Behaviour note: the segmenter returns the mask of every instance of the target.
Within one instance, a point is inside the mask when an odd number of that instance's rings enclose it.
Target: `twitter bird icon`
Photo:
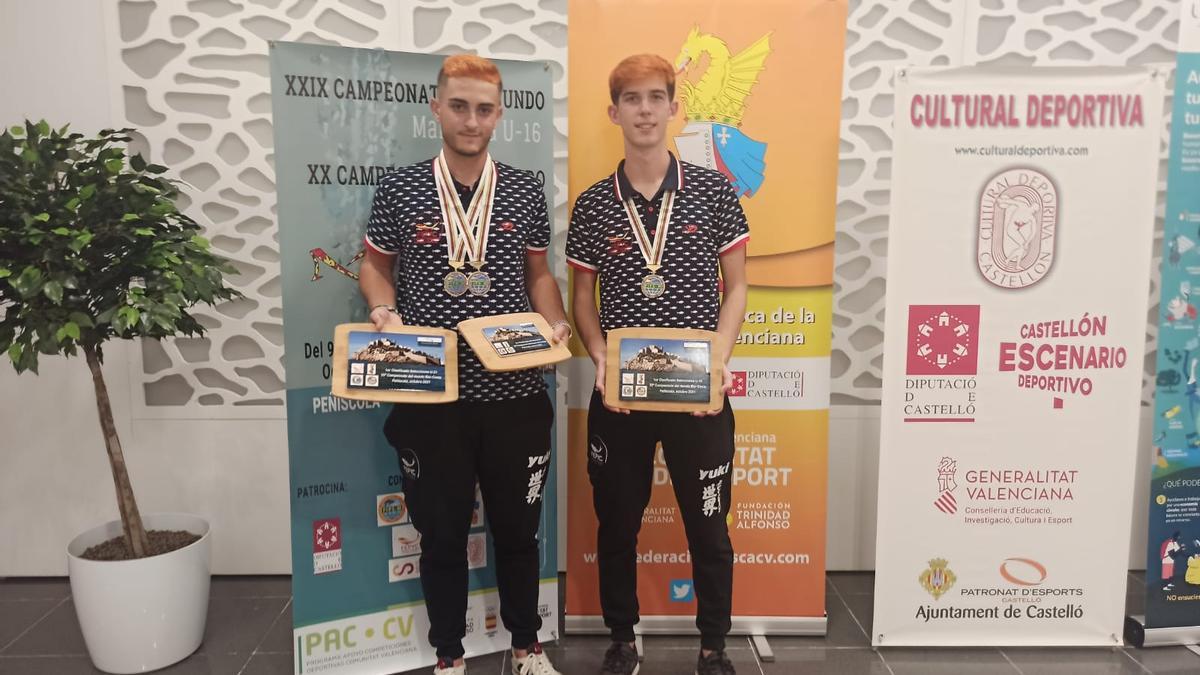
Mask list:
[[[691,579],[680,579],[678,580],[672,580],[670,584],[670,600],[673,602],[690,602],[694,600],[694,586]]]

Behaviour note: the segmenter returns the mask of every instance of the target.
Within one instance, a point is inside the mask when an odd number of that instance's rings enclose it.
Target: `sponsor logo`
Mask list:
[[[341,537],[340,518],[313,521],[313,551],[316,553],[339,549],[341,548]]]
[[[607,254],[615,256],[622,255],[632,250],[633,245],[626,235],[622,235],[608,238],[609,244]]]
[[[410,448],[404,448],[399,453],[401,468],[405,476],[412,479],[418,479],[420,475],[420,462],[414,450]]]
[[[940,511],[951,516],[957,512],[957,503],[954,492],[957,488],[955,477],[957,470],[957,461],[949,457],[941,457],[937,468],[938,496],[934,501],[934,506]]]
[[[703,481],[716,478],[728,474],[731,466],[731,462],[727,462],[713,469],[699,469],[699,480]]]
[[[980,314],[979,305],[909,305],[908,310],[908,326],[906,352],[906,368],[902,410],[904,423],[971,423],[975,422]]]
[[[647,508],[643,511],[642,524],[667,524],[675,522],[675,507],[656,507],[652,506]]]
[[[392,528],[392,557],[397,558],[405,556],[416,555],[421,552],[420,543],[421,535],[412,524],[396,526]]]
[[[313,521],[313,556],[314,574],[317,575],[340,571],[342,567],[342,531],[339,518],[331,518]]]
[[[999,570],[1001,577],[1011,584],[1022,587],[1031,587],[1040,586],[1046,579],[1048,575],[1046,567],[1036,560],[1025,558],[1008,558],[1001,563]]]
[[[419,578],[420,574],[419,565],[419,556],[410,556],[401,558],[395,559],[389,561],[389,583],[399,582]]]
[[[358,281],[358,274],[349,267],[359,262],[365,255],[365,250],[360,250],[344,265],[334,258],[322,248],[318,247],[310,250],[308,254],[314,264],[314,271],[311,281],[315,282],[323,278],[321,271],[322,264],[350,279]]]
[[[977,374],[980,305],[910,305],[909,310],[909,323],[907,365],[906,371],[908,375],[929,375],[968,376]]]
[[[1096,385],[1093,379],[1097,370],[1122,369],[1130,364],[1127,347],[1113,344],[1106,339],[1109,316],[1085,311],[1080,315],[1071,314],[1067,318],[1044,320],[1020,324],[1018,338],[999,342],[999,372],[1015,374],[1017,388],[1051,393],[1050,402],[1052,409],[1064,409],[1068,395],[1079,395],[1074,401],[1084,400],[1092,394]],[[1179,370],[1173,373],[1174,368],[1159,372],[1157,377],[1177,382],[1187,375],[1189,383],[1192,378],[1183,358],[1177,362]],[[1164,414],[1168,418],[1179,412],[1177,408]]]
[[[531,505],[542,499],[542,489],[548,469],[544,467],[534,471],[530,474],[527,486],[526,503]]]
[[[598,436],[592,436],[589,442],[589,461],[595,464],[602,466],[607,463],[608,455],[608,449],[602,438]]]
[[[670,602],[692,602],[695,598],[693,581],[690,579],[679,579],[670,581]]]
[[[439,243],[441,236],[441,228],[435,224],[417,224],[415,227],[414,238],[413,240],[415,244],[424,245],[430,245]]]
[[[733,381],[728,396],[733,397],[743,397],[747,395],[747,371],[729,371]]]
[[[486,567],[487,563],[487,550],[486,535],[483,533],[469,535],[467,545],[467,555],[468,569],[477,569]]]
[[[917,578],[920,584],[936,601],[955,584],[957,577],[948,566],[948,562],[944,559],[936,558],[929,561],[929,567]]]
[[[703,486],[701,495],[702,505],[702,512],[705,517],[710,517],[717,514],[722,510],[721,501],[721,489],[724,481],[723,479]]]
[[[989,599],[1000,602],[1001,606],[1026,605],[1026,609],[1014,608],[999,609],[1008,619],[1023,616],[1027,618],[1078,618],[1074,615],[1082,611],[1082,601],[1086,597],[1083,589],[1078,587],[1061,587],[1044,585],[1049,576],[1047,567],[1037,560],[1024,557],[1010,557],[1001,561],[996,570],[1005,583],[978,587],[958,587],[957,596],[962,598]],[[1066,606],[1055,604],[1063,600],[1073,603]]]
[[[1031,168],[1015,168],[1003,171],[990,179],[981,192],[980,199],[976,257],[979,271],[989,283],[1004,289],[1017,289],[1029,287],[1041,281],[1051,269],[1054,258],[1055,232],[1058,219],[1058,190],[1046,174]]]
[[[383,527],[406,523],[410,520],[403,493],[392,493],[377,496],[377,526]]]
[[[1012,557],[1002,561],[998,568],[999,574],[1008,584],[976,587],[960,587],[944,605],[923,604],[917,607],[914,618],[924,621],[951,620],[958,622],[969,620],[997,621],[1002,619],[1043,621],[1048,620],[1077,620],[1084,617],[1084,591],[1080,588],[1042,586],[1048,575],[1046,567],[1038,561],[1028,558]],[[921,585],[937,600],[955,585],[956,578],[943,559],[930,560],[930,566],[920,577]],[[953,603],[953,598],[970,600],[970,606],[958,606]]]
[[[704,32],[697,24],[687,35],[674,62],[681,85],[680,99],[687,114],[687,124],[675,141],[681,160],[721,172],[727,177],[738,197],[753,198],[765,181],[767,166],[765,155],[769,143],[756,140],[743,132],[742,125],[747,103],[772,51],[769,32],[750,43],[729,44],[720,34]],[[729,59],[738,64],[738,78],[715,76]]]

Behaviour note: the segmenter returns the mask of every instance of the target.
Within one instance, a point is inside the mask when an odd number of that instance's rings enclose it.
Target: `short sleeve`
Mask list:
[[[727,253],[747,244],[750,236],[748,224],[740,201],[732,185],[726,179],[718,199],[716,212],[715,231],[718,254]]]
[[[364,242],[375,251],[388,255],[398,255],[403,247],[402,231],[399,223],[396,219],[392,204],[395,189],[394,180],[383,179],[378,185],[374,196],[371,214],[369,218]]]
[[[548,214],[546,196],[531,173],[530,178],[532,186],[531,195],[533,216],[526,233],[526,248],[529,253],[544,254],[549,248],[551,237],[551,229]]]
[[[573,209],[569,226],[566,250],[567,261],[569,265],[586,271],[597,272],[600,266],[600,248],[596,243],[597,235],[587,216],[586,206],[583,199],[578,199]]]

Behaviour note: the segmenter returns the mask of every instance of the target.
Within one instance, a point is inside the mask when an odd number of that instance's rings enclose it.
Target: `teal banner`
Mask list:
[[[396,454],[381,433],[389,405],[338,399],[330,394],[333,328],[339,323],[367,321],[357,284],[357,269],[376,184],[390,169],[434,157],[441,148],[439,127],[430,110],[442,56],[290,43],[272,43],[270,58],[282,285],[290,473],[295,673],[387,673],[431,665],[436,658],[426,639],[428,628],[419,575],[420,540],[408,517]],[[495,159],[534,172],[545,184],[553,174],[552,77],[547,63],[497,61],[504,81],[504,113],[490,149]],[[484,525],[484,507],[477,493],[468,550],[470,582],[465,645],[468,657],[509,648],[509,637],[500,622],[490,535]],[[544,642],[557,638],[556,484],[550,480],[545,488],[541,528],[541,609]]]
[[[1200,74],[1200,2],[1190,0],[1182,5],[1181,43],[1177,61],[1170,141],[1168,185],[1165,216],[1153,442],[1154,452],[1151,475],[1146,582],[1146,629],[1200,625],[1200,321],[1196,307],[1200,304]]]

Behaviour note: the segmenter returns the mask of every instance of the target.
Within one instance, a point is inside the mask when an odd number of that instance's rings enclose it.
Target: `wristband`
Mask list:
[[[390,312],[399,316],[399,311],[395,306],[384,304],[374,305],[370,310],[369,313],[373,313],[375,309],[384,308]]]

